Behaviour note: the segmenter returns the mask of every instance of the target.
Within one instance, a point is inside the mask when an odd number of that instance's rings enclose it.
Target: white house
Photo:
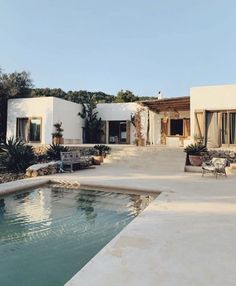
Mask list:
[[[136,144],[137,128],[131,119],[139,113],[140,115],[141,132],[144,144],[156,145],[161,144],[174,144],[179,146],[180,139],[185,129],[184,115],[189,116],[189,111],[184,111],[189,108],[189,98],[182,111],[177,109],[181,109],[184,103],[181,97],[176,99],[164,99],[152,101],[125,103],[111,103],[97,104],[98,116],[102,118],[104,129],[104,135],[101,140],[102,143],[111,144]],[[29,143],[50,144],[52,141],[52,134],[55,130],[53,125],[58,122],[62,122],[64,144],[79,144],[83,143],[84,133],[83,135],[84,120],[78,114],[82,109],[83,105],[52,97],[38,97],[36,98],[26,98],[12,99],[8,101],[7,137],[18,137]],[[180,105],[176,105],[176,101],[180,101]],[[185,133],[185,137],[190,135]],[[177,127],[180,123],[181,127]]]
[[[133,119],[135,115],[140,114],[141,130],[143,140],[146,144],[155,145],[162,144],[174,147],[181,146],[185,146],[197,138],[201,138],[209,147],[231,146],[236,144],[236,85],[224,85],[222,86],[194,87],[190,91],[190,96],[152,100],[130,103],[110,103],[97,105],[98,116],[102,118],[104,129],[104,135],[101,142],[108,144],[135,144],[137,137],[137,129],[134,125]],[[35,98],[12,99],[8,101],[8,107],[7,137],[19,137],[27,142],[32,143],[50,144],[52,141],[53,125],[58,122],[62,122],[63,134],[65,144],[79,144],[83,143],[83,134],[84,120],[78,114],[82,109],[82,105],[53,97],[39,97]]]
[[[218,86],[213,86],[195,87],[190,89],[191,107],[191,137],[202,137],[204,141],[208,147],[212,147],[231,146],[236,145],[236,85],[220,85]]]
[[[62,127],[64,130],[63,135],[65,144],[78,144],[82,143],[82,133],[83,121],[78,114],[82,109],[81,105],[54,97],[39,97],[35,98],[28,98],[10,99],[8,102],[7,136],[8,137],[18,137],[29,143],[52,144],[52,133],[55,132],[53,124],[62,122]]]

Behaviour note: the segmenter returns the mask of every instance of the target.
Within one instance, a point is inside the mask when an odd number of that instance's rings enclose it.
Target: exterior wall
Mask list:
[[[97,106],[98,116],[102,118],[102,120],[107,121],[124,121],[131,120],[131,115],[135,114],[139,108],[143,108],[137,103],[106,103],[102,104],[98,104]],[[141,119],[143,128],[143,134],[145,138],[145,142],[146,141],[147,119],[147,108],[144,108],[144,110],[141,115]],[[130,144],[135,144],[135,128],[131,123],[130,126]],[[107,131],[105,132],[108,132],[108,128],[106,129]]]
[[[63,133],[64,143],[67,144],[79,144],[83,143],[82,140],[82,128],[84,125],[84,120],[77,114],[82,111],[82,105],[54,97],[53,100],[53,123],[52,125],[59,122],[62,122],[62,128],[64,129]]]
[[[131,118],[131,114],[134,114],[137,110],[137,109],[140,105],[136,103],[106,103],[102,104],[97,104],[97,106],[98,116],[102,118],[102,120],[109,121],[123,121],[130,120]]]
[[[191,123],[191,137],[194,138],[194,131],[195,119],[194,112],[197,110],[219,110],[236,109],[236,85],[224,85],[220,86],[213,86],[199,87],[195,87],[190,89],[190,101]]]
[[[42,125],[41,134],[42,138],[41,143],[44,144],[52,144],[52,134],[54,131],[53,123],[62,122],[62,128],[64,129],[63,136],[65,143],[68,144],[72,143],[73,144],[82,143],[82,134],[83,120],[77,114],[82,110],[82,106],[78,104],[64,100],[53,97],[39,97],[35,98],[10,99],[8,102],[8,109],[7,132],[7,137],[16,137],[16,124],[17,118],[26,117],[38,117],[42,118]]]
[[[51,134],[53,130],[52,128],[53,124],[53,97],[40,97],[38,98],[28,98],[10,99],[8,102],[8,108],[7,131],[7,137],[16,137],[16,124],[17,118],[28,117],[42,117],[42,139],[41,144],[47,144],[51,143],[52,139],[52,135]]]

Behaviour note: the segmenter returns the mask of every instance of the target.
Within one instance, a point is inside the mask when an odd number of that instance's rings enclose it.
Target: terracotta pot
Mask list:
[[[103,161],[103,157],[101,156],[93,156],[93,160],[95,165],[100,165]]]
[[[64,138],[60,137],[53,137],[53,143],[56,144],[63,144],[64,142]]]
[[[145,139],[141,139],[140,142],[140,146],[145,146]]]
[[[141,147],[145,146],[145,139],[138,139],[136,144],[137,146],[141,146]]]
[[[198,155],[189,155],[189,161],[192,166],[201,166],[203,161],[202,162],[202,157]]]

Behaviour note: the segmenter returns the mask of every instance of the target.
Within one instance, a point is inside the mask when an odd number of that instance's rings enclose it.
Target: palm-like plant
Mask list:
[[[63,152],[67,152],[68,150],[68,148],[63,146],[59,144],[51,144],[49,148],[47,150],[47,157],[51,160],[60,160],[60,153]]]
[[[96,100],[94,96],[92,95],[93,96],[89,96],[88,101],[86,104],[82,103],[82,110],[83,111],[78,114],[81,118],[85,120],[85,138],[86,143],[95,143],[100,141],[101,137],[104,133],[102,129],[102,119],[98,117],[98,113],[96,110]]]
[[[102,144],[98,145],[96,145],[95,144],[94,149],[96,149],[100,157],[101,156],[106,156],[107,153],[108,155],[111,149],[110,147]]]
[[[184,150],[185,153],[187,153],[187,155],[191,155],[200,156],[207,152],[207,147],[204,145],[200,143],[194,143],[196,144],[191,144],[187,146]]]
[[[32,146],[30,146],[26,145],[23,141],[17,138],[15,140],[12,136],[12,138],[6,139],[1,148],[0,148],[3,153],[1,157],[1,163],[8,171],[12,171],[17,173],[24,172],[30,165],[34,164],[36,159]]]

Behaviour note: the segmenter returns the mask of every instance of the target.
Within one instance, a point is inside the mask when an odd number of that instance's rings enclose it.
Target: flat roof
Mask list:
[[[183,97],[177,97],[161,99],[153,100],[147,100],[139,102],[141,104],[144,106],[146,106],[151,110],[156,112],[169,111],[173,110],[177,110],[181,111],[190,110],[190,96],[185,96]]]

